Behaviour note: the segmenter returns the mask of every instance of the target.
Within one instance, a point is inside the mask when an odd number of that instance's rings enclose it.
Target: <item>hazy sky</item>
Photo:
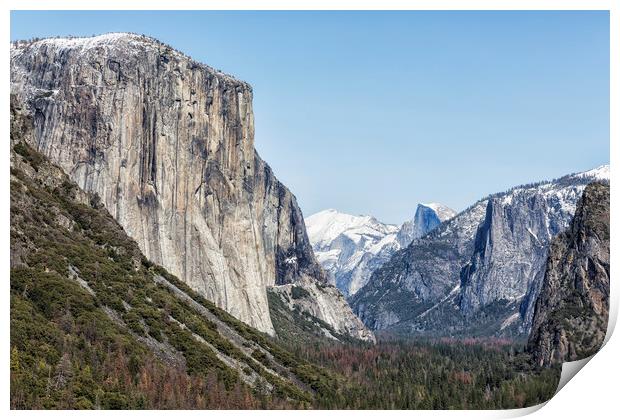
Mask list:
[[[11,12],[11,39],[65,35],[87,35],[116,31],[143,33],[157,38],[203,62],[246,81],[253,85],[257,150],[297,197],[305,216],[328,207],[355,214],[371,214],[386,222],[399,223],[413,216],[417,202],[438,201],[460,211],[479,198],[517,184],[560,176],[609,162],[609,16],[607,12],[127,12]]]

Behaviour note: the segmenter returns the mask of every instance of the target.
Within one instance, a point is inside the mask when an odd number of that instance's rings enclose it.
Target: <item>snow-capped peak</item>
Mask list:
[[[333,209],[328,209],[307,217],[305,221],[309,238],[313,245],[327,244],[332,242],[343,233],[355,242],[359,241],[361,235],[380,236],[395,232],[398,228],[397,226],[382,223],[377,221],[374,217],[365,215],[356,216],[339,212]]]
[[[252,89],[248,84],[232,76],[205,64],[195,61],[191,57],[156,39],[149,36],[127,32],[112,32],[88,37],[76,37],[72,36],[62,37],[55,37],[36,40],[19,40],[11,43],[10,52],[12,62],[24,54],[32,54],[41,49],[59,52],[68,52],[84,56],[84,60],[90,60],[89,55],[101,57],[104,51],[127,52],[148,52],[152,54],[165,54],[168,59],[189,60],[194,64],[224,79],[238,83],[244,84],[247,89]]]
[[[439,203],[432,202],[430,203],[421,203],[418,205],[432,209],[435,212],[437,216],[442,222],[453,217],[457,214],[454,210],[444,205]]]
[[[454,214],[452,210],[438,203],[419,205],[413,220],[407,221],[400,226],[382,223],[372,216],[363,215],[357,216],[339,212],[334,209],[327,209],[307,217],[305,221],[308,235],[318,261],[331,275],[337,287],[346,295],[352,295],[368,282],[372,272],[388,260],[394,252],[409,245],[413,239],[420,237]]]

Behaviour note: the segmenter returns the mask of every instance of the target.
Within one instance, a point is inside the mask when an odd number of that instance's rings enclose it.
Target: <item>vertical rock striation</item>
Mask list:
[[[273,334],[266,293],[267,286],[290,283],[303,276],[323,283],[326,276],[315,259],[306,233],[302,214],[292,193],[275,178],[270,168],[255,152],[251,86],[198,62],[149,37],[121,33],[85,38],[63,38],[14,43],[11,48],[11,92],[31,109],[35,127],[33,146],[57,164],[85,191],[97,193],[108,210],[138,244],[148,258],[164,267],[231,314],[262,331]]]
[[[606,334],[609,310],[610,272],[610,191],[608,184],[592,183],[585,189],[570,228],[554,239],[550,247],[544,278],[535,306],[532,331],[529,338],[528,347],[538,365],[543,366],[566,361],[573,361],[593,355],[601,347]]]

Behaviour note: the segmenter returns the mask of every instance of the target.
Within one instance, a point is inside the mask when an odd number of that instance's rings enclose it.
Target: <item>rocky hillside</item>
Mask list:
[[[252,90],[249,85],[200,63],[151,38],[130,34],[118,33],[86,38],[57,38],[11,44],[11,92],[33,117],[34,134],[29,144],[56,164],[82,189],[99,196],[103,205],[137,243],[148,259],[164,267],[200,294],[239,319],[264,332],[274,334],[267,298],[267,287],[302,282],[326,283],[325,274],[315,259],[306,233],[302,214],[293,195],[276,178],[254,149],[254,121],[252,109]],[[358,324],[360,338],[369,334],[350,311],[343,309],[341,317]],[[342,308],[342,297],[330,294],[321,299],[333,308]]]
[[[414,218],[399,226],[382,223],[372,216],[354,216],[331,209],[314,214],[305,219],[311,244],[319,262],[332,278],[332,282],[340,289],[345,296],[351,296],[367,283],[372,273],[388,261],[397,250],[404,248],[414,239],[421,237],[436,227],[443,221],[453,217],[455,212],[441,204],[418,204]]]
[[[538,365],[543,366],[580,359],[593,355],[601,346],[606,334],[609,312],[610,268],[610,189],[608,184],[593,183],[587,186],[579,203],[576,214],[569,229],[553,240],[549,250],[545,273],[540,292],[536,300],[532,332],[529,339],[528,347]]]
[[[308,407],[328,389],[332,392],[337,386],[336,379],[321,369],[286,351],[272,338],[237,320],[204,298],[161,267],[151,263],[101,204],[98,195],[84,192],[44,156],[29,146],[31,117],[19,113],[19,106],[12,103],[11,128],[11,273],[10,277],[11,315],[11,408],[31,409],[52,408],[285,408]]]
[[[530,329],[534,302],[539,290],[546,259],[546,253],[551,239],[568,227],[578,200],[586,185],[596,179],[609,179],[609,166],[604,166],[595,170],[567,176],[553,181],[516,187],[509,191],[484,198],[422,238],[413,241],[407,248],[396,253],[391,260],[373,274],[368,284],[357,293],[351,301],[354,310],[370,328],[377,330],[393,330],[404,334],[477,336],[484,335],[526,335]]]

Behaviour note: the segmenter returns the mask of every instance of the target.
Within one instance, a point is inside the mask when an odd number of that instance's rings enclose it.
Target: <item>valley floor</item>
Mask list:
[[[383,337],[375,346],[354,344],[302,346],[292,349],[298,355],[347,379],[346,384],[332,395],[322,396],[316,404],[321,408],[367,409],[504,409],[528,407],[547,401],[554,395],[560,376],[560,367],[532,371],[527,355],[521,351],[522,346],[503,340],[462,340],[412,341]]]

